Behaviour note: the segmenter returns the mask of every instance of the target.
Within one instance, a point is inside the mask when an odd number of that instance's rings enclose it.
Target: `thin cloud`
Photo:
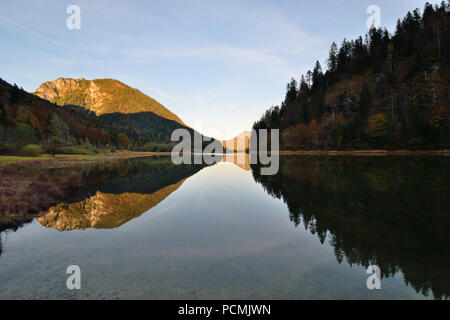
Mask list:
[[[283,59],[256,49],[249,49],[234,47],[223,45],[217,45],[213,46],[192,48],[186,47],[174,47],[170,49],[150,49],[137,47],[121,50],[120,53],[127,59],[133,59],[133,61],[148,62],[161,58],[168,59],[208,59],[221,60],[225,62],[235,63],[254,64],[262,63],[277,64],[285,62]]]
[[[179,101],[178,99],[157,89],[149,89],[158,95],[165,98],[165,99],[175,102]]]
[[[9,18],[2,15],[0,15],[0,19],[1,19],[14,26],[24,31],[50,43],[77,54],[86,57],[91,58],[91,57],[83,52],[66,45],[47,36],[33,29],[19,23]]]

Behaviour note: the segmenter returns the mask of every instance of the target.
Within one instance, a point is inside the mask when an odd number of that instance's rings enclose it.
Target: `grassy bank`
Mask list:
[[[122,151],[117,152],[101,154],[90,155],[74,154],[63,155],[65,154],[56,155],[54,159],[50,154],[46,154],[34,157],[18,156],[0,156],[0,164],[15,163],[29,161],[43,161],[47,160],[68,161],[98,161],[118,159],[125,159],[139,157],[157,156],[170,155],[170,152],[144,152]]]

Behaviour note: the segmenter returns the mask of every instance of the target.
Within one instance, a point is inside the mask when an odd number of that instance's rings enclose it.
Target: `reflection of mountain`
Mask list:
[[[68,198],[68,202],[62,202],[52,207],[36,219],[44,226],[62,231],[78,229],[83,230],[89,228],[95,228],[104,229],[117,227],[153,208],[181,186],[186,179],[200,170],[203,166],[186,165],[174,166],[169,157],[123,161],[113,164],[107,164],[103,167],[92,170],[85,176],[81,178],[81,184],[88,187],[77,190]]]
[[[82,230],[89,228],[104,229],[109,229],[118,227],[132,219],[141,215],[157,205],[180,187],[185,180],[183,180],[175,184],[165,187],[151,194],[126,193],[120,194],[107,194],[100,192],[91,197],[76,203],[67,204],[63,203],[49,209],[47,213],[37,219],[43,226],[61,231],[65,231],[77,229]]]
[[[274,176],[259,176],[259,170],[255,165],[253,172],[255,180],[263,185],[267,192],[274,197],[282,199],[288,206],[292,221],[297,225],[303,223],[306,229],[317,235],[322,243],[328,238],[335,251],[336,258],[340,263],[345,257],[349,263],[366,266],[374,264],[379,266],[384,277],[391,276],[401,271],[405,277],[405,281],[418,291],[427,294],[430,288],[435,298],[447,298],[450,294],[450,252],[448,248],[450,244],[450,217],[447,211],[450,205],[448,159],[422,159],[400,158],[395,159],[373,158],[309,158],[287,157],[282,159],[279,173]]]
[[[250,155],[247,153],[228,153],[223,156],[222,161],[225,162],[230,162],[247,171],[251,171],[250,160]]]

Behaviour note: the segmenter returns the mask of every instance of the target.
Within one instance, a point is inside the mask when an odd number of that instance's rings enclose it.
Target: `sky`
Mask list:
[[[250,130],[254,121],[258,120],[267,108],[281,103],[285,94],[286,85],[293,76],[297,80],[319,60],[324,68],[331,42],[341,43],[344,38],[351,40],[367,32],[368,6],[375,5],[380,8],[381,25],[393,33],[398,18],[403,18],[407,12],[416,8],[423,9],[425,1],[417,0],[275,0],[271,1],[257,0],[140,0],[2,0],[0,7],[0,77],[32,93],[44,82],[54,80],[60,77],[94,79],[111,78],[119,80],[154,98],[180,117],[185,123],[206,135],[221,139],[230,139],[245,130]],[[81,27],[78,31],[67,28],[66,22],[70,15],[66,12],[69,5],[78,5],[81,11]],[[428,1],[435,4],[441,1]]]

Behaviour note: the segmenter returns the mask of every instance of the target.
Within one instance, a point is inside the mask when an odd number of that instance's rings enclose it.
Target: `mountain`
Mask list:
[[[60,147],[68,146],[87,145],[91,144],[105,149],[124,148],[140,151],[171,151],[171,135],[174,129],[184,128],[192,132],[193,130],[177,122],[160,116],[152,112],[143,112],[131,114],[114,113],[98,115],[82,107],[70,105],[60,106],[38,96],[27,92],[16,85],[12,85],[0,78],[0,154],[19,154],[22,148],[28,144],[39,144],[47,152],[51,152],[51,144],[57,139],[60,143]],[[126,135],[128,144],[125,148],[118,137],[122,134]],[[55,122],[59,126],[58,130],[54,131]],[[55,132],[60,133],[55,137]]]
[[[251,133],[248,131],[244,131],[244,132],[240,134],[234,138],[230,140],[226,140],[222,141],[222,144],[226,149],[228,145],[230,147],[230,151],[245,151],[249,150],[249,142]]]
[[[186,129],[193,136],[194,130],[183,123],[178,117],[156,101],[140,92],[116,80],[79,80],[59,78],[59,80],[43,83],[34,94],[29,93],[17,86],[0,79],[0,154],[15,154],[23,153],[23,148],[29,144],[38,145],[47,153],[68,153],[99,152],[99,148],[113,150],[117,148],[139,151],[157,151],[164,152],[171,151],[174,144],[170,138],[175,129]]]
[[[372,28],[366,36],[350,41],[344,39],[340,47],[334,43],[330,47],[327,70],[323,70],[319,61],[315,62],[315,67],[298,81],[293,79],[288,83],[285,97],[280,105],[269,108],[254,125],[253,129],[280,129],[280,145],[282,150],[323,149],[353,150],[358,149],[418,149],[433,150],[450,148],[450,4],[443,2],[438,7],[427,3],[423,11],[416,9],[398,21],[395,33],[391,34],[385,29]]]
[[[151,112],[161,117],[178,123],[185,126],[179,117],[155,100],[136,89],[132,88],[117,80],[111,79],[101,79],[91,80],[64,78],[60,78],[54,81],[45,82],[38,88],[34,94],[60,106],[72,105],[77,106],[93,111],[96,115],[100,115],[116,113],[127,114],[133,114],[145,112]]]

